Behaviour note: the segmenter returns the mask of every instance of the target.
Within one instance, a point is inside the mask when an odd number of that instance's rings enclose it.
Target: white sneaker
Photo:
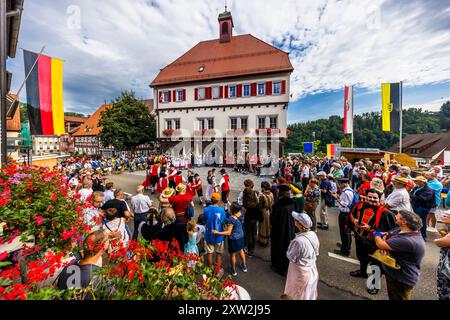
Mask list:
[[[432,227],[428,226],[430,227],[427,227],[427,231],[431,233],[438,233],[438,230],[436,228]]]

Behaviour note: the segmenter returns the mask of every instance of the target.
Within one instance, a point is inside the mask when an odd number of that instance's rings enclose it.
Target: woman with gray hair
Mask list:
[[[422,226],[422,219],[416,214],[410,211],[400,210],[396,217],[396,222],[399,228],[393,229],[388,233],[374,232],[376,246],[385,254],[389,253],[393,257],[400,268],[396,269],[383,265],[385,271],[388,294],[390,300],[410,300],[413,289],[419,280],[421,263],[425,254],[425,243],[421,235],[420,230]]]
[[[318,271],[316,264],[316,260],[319,253],[320,244],[316,233],[310,230],[313,225],[311,218],[305,213],[298,213],[294,211],[292,215],[295,225],[299,232],[294,240],[290,244],[286,255],[290,262],[289,266],[284,294],[281,298],[297,300],[317,300]]]

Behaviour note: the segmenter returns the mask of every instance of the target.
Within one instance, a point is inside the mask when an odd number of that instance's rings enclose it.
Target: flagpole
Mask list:
[[[352,128],[351,143],[351,147],[353,150],[354,146],[354,114],[354,86],[352,85],[352,117]]]
[[[400,85],[400,130],[399,145],[400,153],[402,153],[402,139],[403,121],[403,115],[402,117],[403,109],[403,96],[402,98],[403,90],[403,83],[401,80]]]
[[[21,85],[16,95],[19,96],[26,82],[30,76],[34,69],[36,65],[37,64],[40,57],[45,49],[45,45],[44,45],[41,50],[36,59],[36,60],[30,70],[28,74],[27,74],[25,79]],[[22,50],[24,50],[23,48]]]

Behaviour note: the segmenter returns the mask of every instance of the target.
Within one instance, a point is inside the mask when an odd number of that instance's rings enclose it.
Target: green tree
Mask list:
[[[21,123],[25,123],[29,121],[28,113],[27,108],[27,104],[21,102],[19,106],[20,110]]]
[[[65,116],[74,117],[79,117],[83,118],[87,117],[83,114],[74,112],[65,112],[64,114]]]
[[[102,129],[100,135],[100,140],[104,146],[112,145],[117,151],[132,151],[138,146],[152,142],[156,139],[156,124],[155,119],[151,116],[147,107],[140,101],[135,98],[134,92],[125,91],[113,103],[112,107],[102,112],[99,124]]]

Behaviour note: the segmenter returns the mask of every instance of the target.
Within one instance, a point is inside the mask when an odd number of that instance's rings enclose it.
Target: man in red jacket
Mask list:
[[[186,224],[188,221],[186,214],[188,207],[192,202],[192,196],[186,193],[186,186],[182,184],[179,184],[176,189],[178,194],[169,198],[169,201],[176,214],[176,219],[178,223]]]

